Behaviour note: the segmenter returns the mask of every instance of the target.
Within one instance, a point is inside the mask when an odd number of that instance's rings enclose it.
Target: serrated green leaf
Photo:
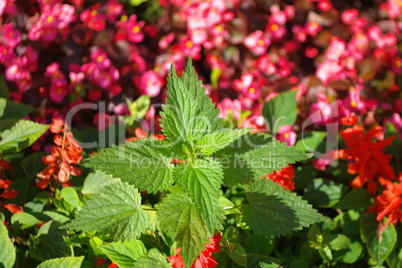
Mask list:
[[[242,136],[238,139],[232,142],[226,147],[220,150],[213,155],[218,158],[225,157],[233,157],[233,155],[240,155],[250,151],[264,146],[272,142],[273,138],[269,134],[263,133],[248,133]]]
[[[30,252],[31,256],[39,260],[44,261],[50,259],[62,257],[67,257],[72,255],[72,248],[67,245],[62,237],[67,236],[67,231],[60,229],[60,223],[52,221],[50,221],[45,224],[41,226],[36,237],[32,236],[30,238]]]
[[[323,220],[323,217],[305,201],[295,194],[281,187],[276,183],[271,180],[261,180],[252,183],[246,195],[247,200],[250,204],[242,208],[244,220],[256,234],[264,236],[273,236],[286,235],[315,223]]]
[[[196,205],[209,229],[210,233],[213,233],[215,228],[215,217],[217,213],[220,187],[223,176],[222,169],[218,161],[210,159],[196,159],[195,163],[188,162],[179,164],[175,169],[174,175],[175,179],[179,186],[189,193],[190,198]]]
[[[232,186],[240,185],[249,183],[249,182],[254,180],[254,174],[249,165],[246,161],[242,161],[241,159],[228,157],[223,157],[218,159],[217,159],[220,163],[222,167],[223,171],[223,176],[225,181],[227,185]]]
[[[169,195],[163,200],[157,213],[161,229],[169,235],[172,236],[177,243],[177,247],[181,249],[181,256],[183,256],[185,266],[189,267],[205,248],[204,244],[209,244],[209,235],[206,224],[202,218],[202,216],[195,205],[187,195],[182,193],[175,193]]]
[[[262,114],[266,121],[266,124],[274,135],[277,133],[279,127],[283,125],[292,125],[295,123],[297,115],[296,89],[289,91],[280,93],[275,97],[264,103],[264,108],[263,106]]]
[[[154,140],[142,140],[130,142],[109,148],[107,148],[91,158],[84,165],[104,172],[111,175],[115,178],[121,178],[121,180],[132,184],[137,188],[154,193],[165,190],[170,187],[173,182],[172,174],[173,164],[170,164],[173,158],[169,156],[171,152],[170,144],[166,142]]]
[[[232,130],[222,130],[207,134],[196,142],[196,147],[198,151],[202,154],[207,156],[211,155],[215,152],[226,147],[231,143],[249,132],[249,129],[236,129]]]
[[[83,187],[81,191],[82,194],[86,195],[90,195],[99,193],[100,190],[110,184],[114,183],[119,180],[118,179],[114,179],[112,176],[108,175],[103,172],[99,171],[95,171],[94,173],[89,173],[84,182]]]
[[[254,173],[256,178],[265,177],[266,173],[272,174],[275,170],[279,171],[282,167],[286,167],[290,164],[294,163],[298,161],[307,159],[307,155],[291,146],[287,146],[286,143],[280,143],[279,141],[273,140],[273,141],[262,147],[249,151],[244,154],[239,156],[240,159],[247,162]]]
[[[14,248],[14,246],[9,237],[7,229],[1,221],[0,223],[0,249],[1,247],[0,254],[0,266],[1,266],[5,268],[12,268],[16,258],[16,252]]]
[[[21,213],[16,213],[12,215],[11,220],[11,222],[14,227],[15,228],[22,229],[26,229],[31,227],[42,222],[34,216],[28,213],[24,212],[19,212]]]
[[[90,199],[71,222],[63,227],[71,230],[94,231],[104,232],[111,235],[114,241],[123,241],[132,240],[138,238],[140,234],[144,232],[147,226],[148,216],[145,211],[140,208],[141,197],[137,189],[132,186],[122,182],[117,182],[102,189],[100,194]]]
[[[29,106],[20,103],[16,103],[4,98],[0,98],[0,118],[15,118],[19,119],[33,111],[33,108]]]
[[[167,258],[156,249],[152,247],[146,256],[144,256],[140,257],[134,265],[135,268],[167,268],[172,266],[167,262]]]
[[[376,262],[376,264],[381,265],[390,254],[395,246],[397,239],[397,234],[394,226],[391,224],[388,225],[380,235],[378,232],[379,223],[376,219],[376,214],[372,213],[366,213],[361,216],[360,221],[361,236],[364,243],[366,243],[368,251],[372,257]]]
[[[205,88],[200,85],[202,85],[192,65],[190,58],[181,78],[176,75],[173,64],[170,70],[169,75],[167,79],[168,83],[167,85],[168,89],[167,93],[166,104],[162,107],[161,120],[162,131],[169,140],[173,142],[181,142],[192,145],[194,141],[199,139],[207,133],[211,133],[222,127],[222,120],[218,118],[219,110],[215,108],[215,105],[205,92]]]
[[[0,152],[17,152],[28,147],[34,143],[49,127],[49,125],[45,125],[26,120],[20,120],[10,129],[4,131],[0,133]]]
[[[38,264],[37,268],[59,268],[63,267],[74,268],[80,268],[82,263],[84,259],[84,256],[80,256],[82,257],[68,257],[51,259],[43,262],[39,265]]]
[[[106,254],[110,260],[117,264],[121,268],[132,268],[134,265],[137,259],[146,254],[146,249],[143,243],[139,240],[133,240],[120,243],[122,242],[115,242],[102,245],[98,246],[104,254]]]

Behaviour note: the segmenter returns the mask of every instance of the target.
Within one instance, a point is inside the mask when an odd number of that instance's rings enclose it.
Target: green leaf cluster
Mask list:
[[[162,106],[161,119],[162,131],[167,140],[161,141],[150,139],[132,141],[102,150],[85,162],[85,166],[96,170],[105,186],[93,189],[84,183],[84,190],[90,194],[85,205],[72,222],[67,224],[65,228],[80,231],[98,231],[108,235],[116,242],[136,240],[150,228],[151,214],[146,212],[141,204],[141,195],[139,191],[154,194],[161,193],[162,201],[155,216],[159,231],[174,241],[176,246],[180,249],[186,267],[190,266],[209,242],[209,237],[222,230],[227,209],[234,213],[241,214],[246,225],[257,234],[264,236],[285,235],[322,220],[320,214],[298,196],[270,181],[261,180],[265,175],[297,161],[306,160],[306,154],[294,148],[278,142],[267,134],[250,134],[248,129],[225,129],[222,119],[218,117],[219,111],[205,92],[189,59],[182,76],[178,77],[173,66],[169,72],[166,105]],[[239,211],[233,206],[223,207],[231,201],[222,202],[222,186],[241,185],[246,188],[247,203]],[[109,180],[118,179],[109,184],[103,181],[107,178],[102,174],[110,174]],[[140,260],[145,264],[152,263],[149,258]],[[237,247],[241,256],[243,251],[240,243]]]

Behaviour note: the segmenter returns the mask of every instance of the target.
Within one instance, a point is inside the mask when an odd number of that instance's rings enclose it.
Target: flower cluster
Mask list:
[[[50,126],[50,131],[55,134],[54,139],[55,146],[52,147],[51,154],[43,157],[42,162],[48,166],[45,170],[37,174],[38,178],[36,182],[36,186],[41,189],[45,189],[51,181],[59,181],[65,186],[70,186],[69,179],[70,175],[75,176],[80,176],[83,170],[73,165],[78,165],[82,158],[82,148],[74,138],[72,133],[62,119],[53,119],[53,120]]]
[[[216,234],[212,237],[210,237],[210,243],[205,245],[206,248],[202,251],[201,250],[201,255],[195,260],[193,265],[190,266],[190,268],[211,268],[216,267],[217,263],[215,259],[212,255],[212,253],[221,251],[219,243],[222,238],[222,237],[219,233],[217,234]],[[185,267],[183,263],[183,257],[180,256],[180,249],[176,249],[177,254],[173,256],[168,257],[169,262],[172,264],[172,268],[183,268]]]
[[[295,186],[294,180],[295,174],[293,165],[289,164],[289,166],[281,169],[280,171],[274,171],[273,174],[266,174],[266,180],[270,179],[274,181],[279,183],[279,185],[283,186],[285,189],[293,191]]]
[[[4,190],[1,192],[0,197],[5,199],[8,200],[15,198],[18,194],[18,191],[14,189],[11,188],[12,180],[6,179],[3,176],[3,171],[11,169],[11,166],[9,162],[3,159],[0,159],[0,189]],[[22,207],[12,203],[6,203],[4,204],[0,203],[0,205],[2,205],[12,213],[15,213],[22,212]]]

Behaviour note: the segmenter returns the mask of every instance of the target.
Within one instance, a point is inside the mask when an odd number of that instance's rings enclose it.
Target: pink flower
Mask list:
[[[116,19],[122,12],[123,11],[123,7],[118,0],[108,0],[106,4],[105,5],[105,16],[107,20],[110,23],[112,23],[117,20]]]
[[[166,49],[174,39],[175,35],[174,33],[170,33],[165,36],[162,36],[158,44],[161,49]]]
[[[402,5],[401,1],[397,0],[388,0],[387,3],[388,10],[388,14],[390,18],[395,19],[401,15],[402,13]]]
[[[1,25],[0,32],[0,37],[2,40],[3,45],[13,48],[17,46],[21,41],[21,33],[19,30],[15,29],[12,23],[9,23],[2,26]]]
[[[271,61],[269,55],[263,55],[258,58],[257,59],[255,65],[262,73],[270,75],[274,74],[277,72],[277,68],[275,64]]]
[[[352,24],[354,20],[358,17],[359,13],[356,9],[347,9],[349,10],[344,10],[341,15],[341,19],[343,23],[348,25]]]
[[[53,102],[57,103],[61,103],[63,100],[66,95],[67,97],[68,91],[65,84],[58,81],[57,81],[53,83],[52,84],[49,91],[49,97]]]
[[[199,45],[205,42],[206,41],[208,36],[206,31],[203,29],[197,29],[189,32],[189,36],[190,36],[193,43]]]
[[[11,61],[15,56],[13,48],[8,47],[4,46],[0,46],[0,62],[1,64],[5,64],[11,62]]]
[[[291,125],[283,125],[278,128],[278,139],[282,142],[286,142],[288,146],[292,146],[295,144],[297,135],[296,134],[293,130]]]
[[[104,50],[99,48],[95,48],[92,52],[90,56],[93,63],[94,62],[96,64],[97,68],[101,69],[99,70],[104,70],[110,67],[111,63],[109,59],[108,60],[108,56]]]
[[[153,97],[157,96],[160,92],[161,89],[163,85],[163,81],[154,71],[150,70],[146,72],[139,76],[134,77],[134,83],[139,89],[142,93],[150,96]]]
[[[276,23],[269,23],[266,27],[265,31],[270,34],[271,38],[277,40],[281,39],[286,33],[286,31],[285,27]]]
[[[318,3],[318,9],[322,11],[327,11],[331,9],[332,8],[332,4],[330,0],[320,0]]]
[[[102,31],[106,26],[106,22],[105,24],[106,16],[103,14],[98,12],[102,4],[98,3],[85,10],[80,14],[80,18],[86,25],[89,28],[96,31]]]
[[[135,15],[131,15],[125,24],[127,36],[128,40],[134,43],[138,43],[142,41],[144,38],[144,34],[141,29],[144,27],[145,23],[146,22],[142,21],[137,22],[137,16]]]
[[[217,106],[220,110],[219,117],[226,119],[229,115],[232,115],[233,116],[235,120],[239,120],[241,115],[241,104],[239,100],[232,100],[228,98],[224,98]]]
[[[200,58],[201,46],[192,42],[188,37],[184,37],[179,40],[179,46],[180,50],[184,53],[185,56],[190,57],[195,59],[199,59]]]
[[[338,78],[344,78],[343,67],[336,61],[325,60],[316,70],[316,74],[317,78],[321,80],[322,83],[327,84],[328,84],[330,80],[334,80]]]
[[[315,37],[319,31],[320,32],[322,30],[322,26],[316,22],[312,21],[310,21],[306,23],[305,28],[307,34],[313,37]]]
[[[257,55],[261,55],[265,53],[266,53],[267,49],[271,42],[270,41],[266,35],[260,30],[258,30],[252,33],[244,39],[244,43],[247,48],[251,51]]]
[[[247,97],[253,100],[257,100],[260,96],[259,88],[259,84],[255,81],[254,80],[253,75],[250,73],[246,73],[241,76],[240,80],[236,78],[233,82],[233,85],[234,89],[240,92],[246,96]]]

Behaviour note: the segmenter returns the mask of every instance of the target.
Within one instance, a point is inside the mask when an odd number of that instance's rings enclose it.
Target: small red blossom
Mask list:
[[[201,251],[199,258],[195,260],[193,265],[190,266],[190,268],[212,268],[216,267],[217,263],[215,259],[211,254],[214,252],[221,252],[219,243],[223,237],[219,234],[220,233],[216,234],[212,237],[210,237],[210,243],[205,245],[206,246],[205,250]],[[184,268],[183,259],[180,255],[180,249],[176,248],[175,251],[176,249],[177,254],[173,256],[168,257],[168,261],[172,264],[172,268]]]
[[[15,204],[7,204],[3,206],[8,209],[10,212],[14,214],[17,213],[23,212],[23,208],[22,207]]]
[[[374,200],[374,204],[370,207],[369,212],[373,212],[377,213],[377,220],[381,221],[386,215],[388,218],[385,224],[382,228],[382,230],[391,223],[395,225],[399,222],[402,222],[402,173],[400,173],[398,183],[394,183],[388,180],[386,184],[386,190],[383,191],[381,195],[376,196]]]
[[[131,141],[133,140],[138,141],[140,139],[146,139],[148,137],[148,133],[144,131],[144,130],[140,128],[136,128],[134,132],[135,136],[135,137],[128,138],[127,141]],[[153,134],[155,135],[151,135],[150,138],[154,138],[160,140],[164,140],[165,138],[165,136],[161,134]]]
[[[293,165],[289,164],[289,166],[285,168],[283,168],[279,171],[274,171],[274,173],[272,174],[266,174],[266,178],[267,180],[271,179],[275,182],[277,182],[286,189],[291,191],[295,190],[294,189],[295,184],[293,178],[294,180],[295,175]]]
[[[378,136],[382,135],[382,127],[378,126],[371,129],[365,133],[362,127],[358,125],[354,125],[354,126],[341,131],[341,135],[345,142],[347,147],[346,149],[338,150],[333,153],[333,157],[336,159],[342,158],[348,160],[348,172],[351,174],[359,174],[351,183],[352,188],[362,187],[366,182],[372,180],[377,175],[383,175],[391,179],[395,179],[395,175],[392,168],[388,163],[393,156],[382,153],[383,148],[391,144],[395,137],[393,136],[381,141],[374,142],[373,139]]]
[[[11,199],[15,198],[18,194],[18,191],[14,189],[7,189],[3,191],[1,195],[0,193],[0,197],[7,199]]]
[[[69,176],[80,176],[83,170],[71,164],[77,165],[82,159],[82,148],[74,138],[72,132],[68,131],[69,127],[60,119],[53,119],[50,128],[51,132],[56,134],[54,138],[54,143],[57,145],[52,147],[51,154],[43,157],[41,161],[49,166],[45,170],[37,174],[39,179],[35,183],[38,188],[45,189],[50,181],[60,181],[63,186],[68,186],[71,184],[66,184],[69,180]]]

